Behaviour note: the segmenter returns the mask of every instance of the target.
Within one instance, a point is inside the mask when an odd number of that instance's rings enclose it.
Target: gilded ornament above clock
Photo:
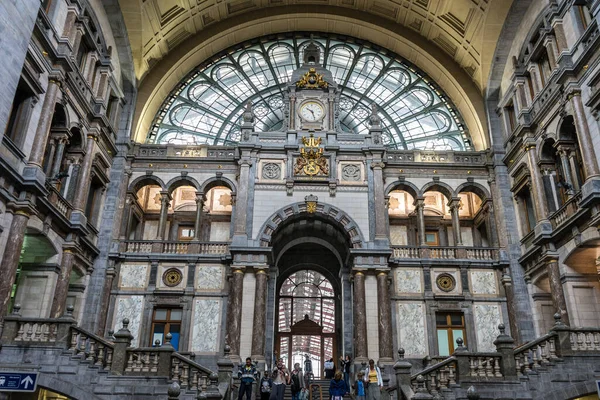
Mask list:
[[[304,74],[296,83],[296,88],[315,89],[328,88],[328,83],[323,79],[323,75],[317,73],[315,68],[310,68],[309,71]]]

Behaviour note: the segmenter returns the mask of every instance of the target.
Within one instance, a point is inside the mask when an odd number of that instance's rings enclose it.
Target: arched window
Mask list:
[[[293,70],[299,68],[304,50],[311,38],[295,36],[242,44],[236,49],[229,49],[226,53],[209,60],[191,73],[171,94],[158,112],[147,139],[149,143],[194,144],[231,144],[239,141],[239,128],[244,107],[248,101],[252,101],[256,122],[255,130],[263,132],[276,132],[283,128],[284,117],[284,98]],[[368,119],[373,102],[378,105],[382,119],[383,141],[388,148],[409,149],[472,150],[471,141],[461,117],[449,100],[427,76],[406,61],[386,51],[374,50],[371,44],[352,38],[343,39],[320,36],[312,39],[322,52],[321,63],[330,70],[341,92],[339,118],[341,131],[365,135],[368,131]]]

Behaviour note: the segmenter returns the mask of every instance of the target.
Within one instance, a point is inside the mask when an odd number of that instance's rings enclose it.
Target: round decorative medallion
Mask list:
[[[455,278],[451,275],[447,273],[442,273],[437,277],[436,281],[437,287],[443,291],[448,292],[449,292],[455,289],[456,285],[456,283]]]
[[[163,283],[167,286],[171,287],[175,287],[181,283],[183,277],[181,271],[175,268],[171,268],[164,272],[162,279],[163,279]]]

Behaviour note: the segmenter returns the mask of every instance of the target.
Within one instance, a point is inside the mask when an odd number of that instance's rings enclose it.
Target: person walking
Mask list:
[[[364,374],[361,370],[357,375],[357,378],[353,386],[354,392],[356,396],[355,400],[366,400],[366,394],[364,378]]]
[[[270,395],[271,393],[273,382],[271,378],[265,369],[265,373],[260,382],[260,400],[269,400]]]
[[[351,359],[349,355],[346,355],[345,358],[340,357],[341,370],[343,373],[343,378],[346,383],[347,387],[350,387],[350,382],[349,378],[350,374]]]
[[[345,382],[342,378],[342,371],[336,371],[334,378],[330,382],[329,392],[331,400],[342,400],[344,395],[349,392],[348,387]]]
[[[271,394],[269,398],[271,400],[283,400],[284,397],[285,385],[289,384],[290,378],[289,370],[284,366],[283,359],[279,359],[275,368],[272,374],[272,387]]]
[[[375,366],[373,359],[369,359],[369,366],[365,369],[364,374],[364,382],[367,383],[367,400],[380,400],[381,390],[383,386],[382,376],[379,367]]]
[[[335,369],[335,365],[332,358],[326,361],[325,360],[324,366],[325,378],[328,379],[332,379],[334,376]]]
[[[303,374],[299,363],[295,363],[294,368],[291,373],[291,386],[292,400],[299,400],[301,391],[304,387],[304,383]]]
[[[244,393],[246,396],[246,400],[252,400],[252,386],[254,382],[258,379],[258,373],[255,366],[253,365],[250,357],[247,357],[246,360],[245,365],[240,365],[238,372],[238,378],[240,378],[240,385],[239,389],[238,400],[242,400]]]

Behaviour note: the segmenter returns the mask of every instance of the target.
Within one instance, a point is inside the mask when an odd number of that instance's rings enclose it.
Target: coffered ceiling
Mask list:
[[[297,14],[299,8],[309,14],[318,14],[321,7],[327,7],[329,13],[338,11],[341,17],[352,11],[355,17],[394,23],[394,33],[406,31],[434,44],[439,50],[452,58],[471,78],[480,90],[484,90],[497,41],[512,0],[119,0],[132,48],[137,78],[141,81],[157,63],[172,54],[174,49],[189,38],[230,19],[244,20],[244,16],[256,15],[259,10],[262,16],[270,12],[282,15],[278,8],[293,7]],[[332,31],[331,27],[322,30]]]

